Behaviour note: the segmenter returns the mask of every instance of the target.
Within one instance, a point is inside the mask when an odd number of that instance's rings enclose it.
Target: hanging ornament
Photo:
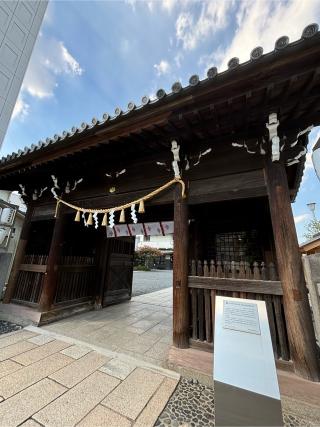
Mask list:
[[[87,224],[88,225],[93,225],[93,216],[91,212],[90,212],[88,217]]]
[[[124,209],[122,209],[120,214],[119,223],[125,223],[125,213]]]
[[[108,218],[107,213],[104,213],[103,219],[101,225],[103,226],[107,226],[107,222]]]
[[[34,200],[34,201],[38,199],[38,191],[35,189],[32,195],[32,200]]]
[[[80,180],[75,180],[73,187],[71,189],[72,191],[76,189],[77,185],[83,181],[83,178],[78,179]]]
[[[86,217],[84,211],[82,214],[82,217],[84,221],[84,224],[87,228],[89,226],[86,220]]]
[[[95,229],[97,229],[99,225],[98,214],[96,211],[93,215],[93,217],[95,224]]]
[[[74,222],[75,221],[76,222],[80,222],[80,211],[78,210],[76,214]]]
[[[144,200],[141,200],[139,204],[138,212],[141,213],[145,213]]]
[[[19,184],[20,190],[21,188],[20,194],[23,196],[27,196],[26,192],[25,191],[25,186],[24,186],[21,184]]]
[[[134,223],[137,223],[138,220],[136,215],[135,204],[132,204],[131,207],[131,218]]]
[[[67,181],[65,189],[65,193],[68,194],[70,193],[70,183],[71,182]]]
[[[109,225],[112,229],[114,226],[114,212],[113,209],[110,213],[109,218]]]

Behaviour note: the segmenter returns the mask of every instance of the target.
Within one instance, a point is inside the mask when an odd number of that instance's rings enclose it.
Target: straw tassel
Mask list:
[[[141,200],[139,204],[138,212],[141,213],[145,213],[145,211],[144,200]]]
[[[125,212],[123,208],[121,211],[121,212],[119,220],[119,223],[125,223]]]
[[[106,212],[103,217],[102,224],[100,225],[104,226],[107,226],[108,217]]]
[[[81,216],[80,215],[80,211],[78,210],[75,217],[74,221],[76,222],[80,222]]]
[[[87,221],[87,225],[93,225],[93,217],[92,213],[89,213],[88,220]]]

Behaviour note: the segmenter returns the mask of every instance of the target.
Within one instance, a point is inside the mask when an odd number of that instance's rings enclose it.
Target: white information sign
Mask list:
[[[233,330],[260,335],[261,334],[260,329],[258,309],[256,303],[249,303],[240,301],[230,300],[223,300],[223,328],[231,329]]]
[[[229,426],[283,426],[280,395],[267,313],[265,301],[259,301],[221,296],[217,296],[215,300],[214,349],[214,367],[213,371],[215,394],[215,423],[216,427]]]

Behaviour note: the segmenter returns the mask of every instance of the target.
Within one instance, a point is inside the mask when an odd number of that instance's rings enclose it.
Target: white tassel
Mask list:
[[[114,226],[114,211],[112,211],[114,210],[110,211],[109,218],[109,225],[112,229]]]
[[[137,223],[138,220],[136,215],[135,204],[132,204],[131,207],[131,218],[133,222],[133,223]]]
[[[95,224],[95,228],[96,230],[99,226],[98,214],[96,211],[93,215],[93,217]]]

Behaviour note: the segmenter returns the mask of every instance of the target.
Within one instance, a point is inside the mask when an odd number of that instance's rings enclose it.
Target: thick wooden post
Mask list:
[[[174,196],[174,243],[173,266],[173,343],[175,347],[182,348],[189,348],[189,310],[188,287],[188,242],[189,238],[188,233],[188,210],[187,199],[181,196],[181,185],[176,185]]]
[[[23,225],[21,232],[20,237],[15,256],[8,282],[3,300],[3,303],[10,303],[11,299],[13,298],[14,294],[19,273],[20,266],[23,262],[25,254],[26,247],[28,240],[30,232],[31,226],[31,221],[34,209],[32,204],[28,205]]]
[[[301,256],[298,244],[291,204],[286,173],[284,165],[279,162],[272,162],[268,160],[265,166],[265,179],[268,191],[269,201],[278,265],[280,279],[282,283],[284,308],[288,334],[291,356],[294,366],[295,372],[305,378],[314,381],[320,381],[320,371],[317,356],[316,344],[306,286],[303,272]]]
[[[39,303],[39,311],[44,312],[50,310],[51,307],[54,301],[58,284],[57,280],[58,270],[58,265],[62,250],[64,230],[67,217],[64,213],[64,207],[60,205],[57,217],[55,221],[47,263],[47,269],[43,284],[42,290]]]

